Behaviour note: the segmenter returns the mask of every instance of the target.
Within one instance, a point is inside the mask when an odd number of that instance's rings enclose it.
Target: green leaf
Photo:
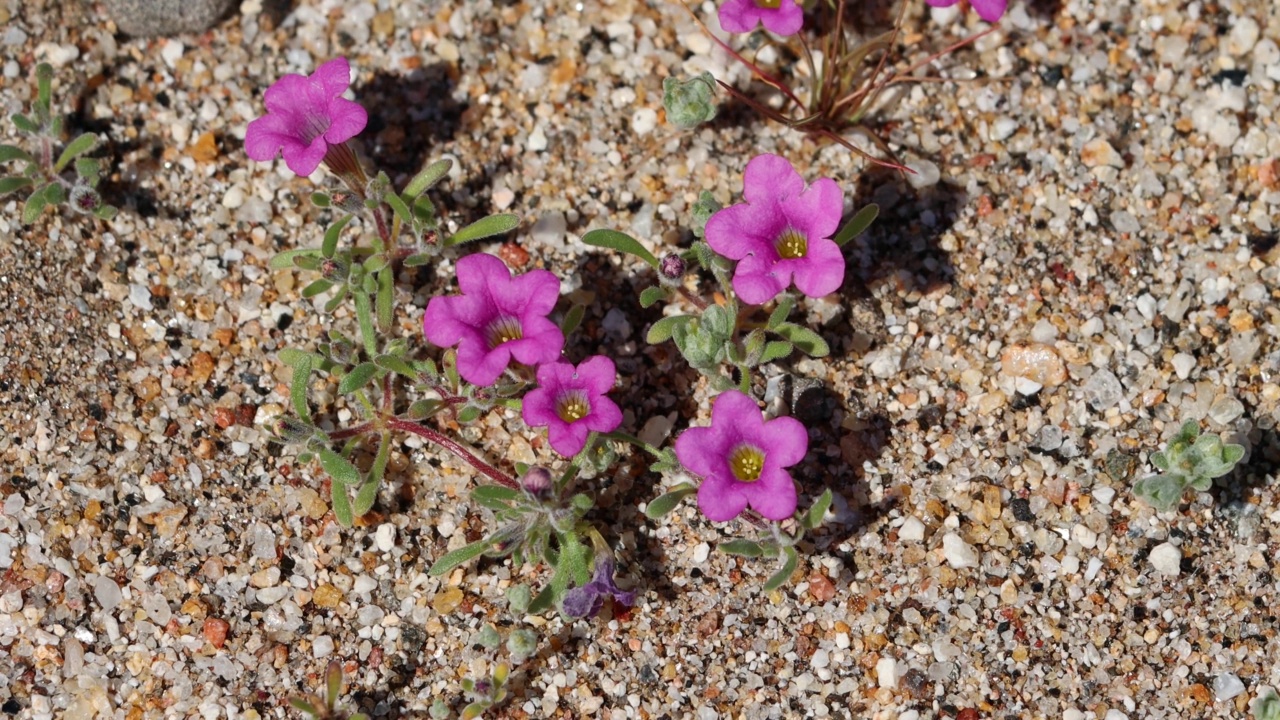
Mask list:
[[[332,661],[327,665],[325,678],[326,686],[326,704],[331,710],[338,700],[341,690],[343,675],[340,662]]]
[[[729,541],[723,542],[717,545],[717,550],[730,555],[735,555],[754,558],[763,556],[764,551],[760,543],[754,541],[742,539],[737,539]]]
[[[380,271],[377,275],[378,290],[375,296],[375,313],[379,327],[388,332],[392,329],[394,308],[393,304],[394,296],[394,272],[388,267]]]
[[[108,205],[103,205],[93,211],[94,216],[105,221],[110,221],[116,216],[118,212],[116,208]]]
[[[482,412],[480,407],[473,405],[468,405],[457,412],[456,421],[462,424],[469,424],[479,418]]]
[[[403,264],[407,267],[415,267],[425,265],[431,261],[432,257],[431,255],[423,253],[411,255],[404,259]]]
[[[29,162],[36,162],[34,158],[21,148],[12,145],[0,144],[0,162],[6,162],[16,160],[21,160]]]
[[[587,232],[581,239],[587,245],[611,249],[639,257],[656,270],[659,266],[659,262],[656,257],[635,239],[624,233],[608,229],[598,229]]]
[[[458,566],[482,555],[489,547],[489,540],[487,537],[448,553],[437,560],[428,571],[429,576],[436,577],[446,574]]]
[[[461,720],[474,720],[480,717],[484,711],[490,706],[486,703],[478,701],[465,706],[460,716]]]
[[[101,173],[101,166],[98,160],[94,158],[81,157],[76,159],[74,165],[77,175],[90,185],[90,187],[95,187],[100,179]]]
[[[788,546],[782,549],[785,556],[784,562],[781,568],[767,580],[763,588],[765,592],[771,592],[777,589],[787,582],[794,571],[798,563],[798,558],[796,550],[792,547]]]
[[[650,307],[659,301],[667,297],[667,293],[666,289],[660,286],[651,286],[644,289],[641,293],[639,298],[641,306],[645,308]]]
[[[779,297],[776,307],[771,313],[767,323],[767,328],[771,330],[775,330],[784,324],[795,304],[795,298],[789,294],[784,294]]]
[[[22,217],[22,224],[31,224],[38,220],[40,215],[49,203],[46,193],[50,185],[46,185],[32,192],[28,197],[24,206]]]
[[[32,180],[25,177],[13,176],[11,177],[4,177],[0,178],[0,196],[26,187],[33,186]]]
[[[324,293],[333,287],[333,283],[325,279],[318,279],[305,286],[301,292],[301,297],[305,299],[313,298]]]
[[[443,404],[440,400],[431,399],[429,400],[418,400],[411,404],[407,412],[407,417],[414,420],[421,420],[429,417],[439,411]]]
[[[310,197],[310,199],[313,205],[320,208],[326,208],[331,207],[332,201],[330,195],[324,192],[313,192]]]
[[[402,359],[393,355],[382,354],[376,357],[374,361],[378,366],[387,370],[394,372],[412,380],[416,380],[419,374],[411,365]]]
[[[52,168],[55,173],[60,172],[75,158],[93,150],[100,140],[94,133],[83,133],[68,144],[60,155]]]
[[[798,325],[790,323],[784,323],[774,330],[774,331],[799,349],[812,357],[826,357],[830,351],[829,347],[823,338],[813,331]]]
[[[354,294],[357,318],[365,351],[370,356],[375,356],[377,352],[377,337],[372,315],[371,301],[369,296],[361,291]]]
[[[1245,453],[1244,446],[1237,444],[1225,444],[1222,449],[1222,461],[1229,466],[1233,466],[1243,458]]]
[[[574,304],[566,313],[561,322],[562,335],[568,336],[579,327],[585,313],[585,306],[581,304]]]
[[[811,530],[819,527],[822,523],[826,513],[832,504],[833,498],[832,491],[828,488],[824,492],[814,503],[810,508],[806,514],[804,525],[807,529]]]
[[[342,231],[354,216],[352,215],[345,215],[327,228],[324,234],[323,241],[320,254],[326,258],[330,258],[334,257]]]
[[[45,194],[47,202],[52,205],[56,205],[62,203],[66,200],[66,193],[63,187],[60,183],[52,182],[45,186]]]
[[[309,354],[302,354],[295,362],[291,363],[285,358],[290,348],[281,352],[281,360],[293,366],[293,372],[290,389],[291,400],[295,411],[302,420],[308,424],[312,424],[312,419],[307,400],[309,380],[313,367],[313,356]]]
[[[290,698],[289,703],[293,708],[317,718],[320,714],[320,711],[316,708],[311,703],[304,699],[300,698]]]
[[[837,245],[842,247],[862,233],[871,225],[878,215],[879,209],[877,205],[873,203],[863,207],[854,215],[836,235],[833,240]]]
[[[344,485],[355,485],[361,482],[361,474],[354,464],[349,460],[333,450],[322,446],[318,451],[318,455],[323,468],[336,483]]]
[[[489,237],[505,234],[518,226],[520,222],[520,217],[513,214],[499,214],[483,218],[461,229],[446,240],[443,244],[448,247]]]
[[[784,341],[770,341],[765,346],[760,358],[760,363],[767,363],[786,358],[792,353],[794,347],[791,343]]]
[[[552,588],[549,586],[543,589],[530,603],[527,609],[528,614],[536,614],[544,612],[552,607],[555,601],[555,594]]]
[[[442,159],[428,165],[421,170],[409,183],[405,188],[404,192],[406,196],[415,198],[430,188],[446,176],[452,166],[452,161],[448,159]]]
[[[384,196],[383,200],[391,207],[396,216],[404,223],[408,225],[412,225],[413,217],[408,206],[402,198],[393,193],[389,193]]]
[[[376,501],[380,483],[379,479],[371,478],[360,486],[354,503],[353,512],[356,517],[362,516],[367,513],[373,506]]]
[[[660,344],[671,338],[677,326],[686,325],[694,319],[693,316],[685,315],[671,316],[662,318],[651,326],[648,332],[646,339],[648,343],[653,345]]]
[[[472,490],[471,496],[474,501],[483,506],[493,510],[503,510],[510,509],[511,505],[522,495],[518,490],[499,485],[481,485]]]
[[[341,379],[338,388],[339,394],[348,394],[352,393],[368,384],[379,372],[379,368],[374,362],[364,362],[357,365]]]
[[[656,520],[661,518],[673,511],[680,502],[687,496],[696,492],[698,488],[688,483],[682,483],[647,504],[645,514],[648,518]]]
[[[1174,509],[1181,499],[1186,487],[1186,483],[1182,478],[1172,475],[1156,475],[1139,480],[1134,486],[1134,494],[1160,511],[1168,511]]]
[[[350,502],[345,485],[337,482],[331,482],[331,501],[335,516],[339,523],[343,527],[350,527],[353,525],[354,517]]]
[[[12,123],[20,130],[29,134],[40,134],[40,126],[29,118],[19,113],[16,113],[11,116]]]
[[[53,68],[49,63],[41,62],[36,66],[37,94],[36,102],[38,106],[43,108],[44,112],[48,114],[51,103],[51,86],[53,75]]]
[[[269,261],[269,268],[275,270],[295,269],[295,258],[306,257],[321,257],[321,251],[314,248],[304,248],[284,251],[277,254]]]
[[[1170,470],[1170,465],[1167,454],[1163,451],[1157,451],[1152,453],[1149,457],[1150,462],[1159,469],[1166,472]]]

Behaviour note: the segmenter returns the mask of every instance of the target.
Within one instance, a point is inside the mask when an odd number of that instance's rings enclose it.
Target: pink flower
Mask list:
[[[309,176],[323,160],[336,173],[358,171],[354,155],[344,142],[363,131],[367,121],[367,112],[358,104],[340,97],[350,84],[349,62],[341,56],[321,65],[311,76],[288,74],[282,77],[266,91],[263,99],[269,114],[249,122],[245,137],[245,152],[252,160],[269,163],[281,153],[289,168],[298,175]]]
[[[424,333],[431,343],[444,347],[458,345],[457,360],[458,373],[468,382],[480,386],[492,385],[501,375],[513,358],[527,366],[551,362],[559,358],[565,339],[559,327],[547,317],[559,298],[559,282],[553,274],[545,270],[534,270],[513,278],[503,262],[492,254],[472,254],[457,261],[457,276],[462,295],[431,298],[424,319]]]
[[[778,155],[758,155],[747,164],[744,179],[744,197],[747,202],[722,209],[708,219],[705,229],[706,241],[715,252],[738,262],[732,283],[734,290],[743,301],[752,304],[763,304],[785,290],[793,282],[806,297],[821,297],[838,289],[843,280],[845,264],[840,248],[830,237],[836,232],[843,210],[842,193],[833,180],[822,178],[806,188],[803,180],[787,160]]]
[[[803,10],[794,0],[727,0],[719,7],[718,14],[722,30],[735,33],[752,32],[761,22],[767,30],[781,36],[789,36],[799,31],[803,23]]]
[[[977,14],[985,21],[993,23],[1000,20],[1007,8],[1008,0],[969,0],[969,3]],[[949,7],[956,4],[959,0],[925,0],[928,4],[934,7]]]
[[[689,428],[675,442],[675,453],[684,467],[703,478],[697,494],[699,506],[708,519],[718,522],[732,520],[749,505],[769,520],[781,520],[792,516],[797,506],[797,494],[793,480],[785,469],[801,461],[807,452],[808,437],[804,426],[794,418],[781,417],[765,422],[755,401],[741,392],[732,390],[718,396],[713,406],[711,426]]]
[[[590,431],[611,432],[621,424],[622,414],[617,405],[605,395],[613,388],[616,375],[615,366],[608,357],[594,355],[575,367],[569,363],[559,362],[540,365],[537,372],[538,388],[527,393],[523,400],[522,415],[526,424],[534,427],[547,426],[550,444],[561,455],[571,457],[582,451]]]

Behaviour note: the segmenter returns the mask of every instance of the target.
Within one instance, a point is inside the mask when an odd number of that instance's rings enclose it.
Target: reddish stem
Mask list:
[[[452,452],[464,460],[478,471],[500,485],[514,489],[520,489],[517,481],[511,478],[496,468],[483,461],[468,449],[451,438],[422,424],[397,418],[390,418],[387,422],[387,427],[416,435],[424,439],[434,443]]]
[[[371,422],[367,422],[357,426],[328,434],[331,441],[339,441],[362,435],[375,429],[375,423]]]

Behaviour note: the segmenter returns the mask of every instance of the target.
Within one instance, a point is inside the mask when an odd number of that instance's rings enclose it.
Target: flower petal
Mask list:
[[[781,468],[789,467],[802,461],[807,453],[808,443],[808,434],[804,424],[792,417],[783,416],[764,422],[759,437],[760,442],[764,446],[768,463]]]
[[[798,32],[803,24],[803,9],[792,0],[781,0],[780,6],[776,9],[766,9],[761,12],[761,21],[767,30],[781,36],[789,36]]]
[[[283,115],[287,117],[295,117],[305,114],[308,97],[309,79],[302,75],[290,73],[281,77],[266,90],[263,97],[264,104],[269,113]]]
[[[705,477],[697,492],[698,507],[708,519],[715,522],[726,522],[738,516],[746,507],[748,503],[747,495],[742,492],[743,484],[715,477]]]
[[[367,111],[358,103],[341,98],[337,98],[329,101],[326,113],[331,122],[324,134],[326,141],[333,144],[339,144],[359,134],[367,126]]]
[[[575,371],[582,386],[592,394],[602,396],[613,389],[616,381],[616,368],[612,360],[606,356],[596,355],[588,358],[578,365]]]
[[[503,344],[518,361],[527,365],[539,365],[543,363],[553,362],[559,359],[565,342],[563,334],[559,327],[544,317],[525,318],[521,323],[523,337]]]
[[[737,428],[740,436],[751,436],[763,430],[763,417],[759,406],[754,399],[737,390],[728,390],[718,396],[713,405],[711,422],[713,427]]]
[[[494,282],[490,284],[490,290],[497,305],[505,311],[523,318],[536,315],[545,316],[553,310],[559,298],[560,283],[554,274],[547,270],[537,269],[515,276],[504,282]]]
[[[270,162],[278,156],[286,144],[302,144],[289,130],[288,122],[282,116],[269,114],[249,122],[246,130],[244,144],[246,154],[252,159],[259,162]]]
[[[484,306],[473,298],[463,296],[431,297],[424,315],[424,333],[428,341],[440,347],[450,347],[456,345],[465,338],[475,338],[482,346],[484,341],[481,329],[490,319],[484,312],[479,312]]]
[[[510,282],[511,275],[504,262],[494,255],[483,253],[475,253],[459,259],[456,264],[456,273],[461,291],[468,295],[488,295],[490,286]]]
[[[505,343],[487,352],[482,343],[472,342],[463,342],[458,346],[457,361],[457,368],[460,376],[469,383],[479,386],[491,386],[500,377],[509,364],[511,358],[510,343]]]
[[[740,33],[753,31],[760,21],[760,10],[753,0],[727,0],[717,9],[721,28],[727,32]]]
[[[676,439],[674,447],[677,458],[686,469],[699,476],[705,478],[711,474],[716,466],[717,445],[714,441],[715,437],[711,428],[703,427],[692,427],[687,429]]]
[[[808,253],[804,259],[788,262],[788,268],[791,272],[797,288],[805,295],[812,298],[822,297],[839,289],[843,282],[845,269],[845,262],[840,247],[827,238],[809,241]]]
[[[836,233],[843,213],[843,194],[839,187],[833,180],[826,178],[819,178],[800,194],[782,203],[780,207],[790,227],[800,231],[812,242],[816,238],[830,238]]]
[[[791,279],[791,268],[795,261],[780,263],[774,258],[768,258],[758,255],[745,257],[738,263],[732,282],[734,291],[743,302],[754,305],[761,305],[771,300],[786,289]]]
[[[771,154],[762,154],[749,161],[744,172],[744,198],[751,204],[781,201],[798,196],[804,189],[804,180],[785,158]]]
[[[621,425],[623,418],[622,412],[616,403],[606,397],[598,396],[591,401],[591,413],[580,422],[587,428],[597,432],[607,433],[617,429]]]
[[[776,258],[772,240],[786,227],[787,219],[775,202],[769,201],[755,204],[745,203],[735,205],[719,210],[708,219],[703,233],[709,246],[718,253],[731,259],[740,260],[753,253]]]
[[[345,92],[349,86],[351,81],[349,61],[344,57],[338,56],[324,63],[317,68],[310,77],[313,82],[318,83],[329,97],[336,97]]]
[[[323,160],[327,151],[327,143],[321,138],[317,138],[307,146],[300,142],[286,144],[282,146],[282,155],[286,164],[295,174],[305,177],[312,174]]]
[[[1007,0],[970,0],[970,4],[978,15],[984,20],[991,23],[995,23],[1001,19],[1007,8]]]
[[[552,423],[548,429],[549,442],[554,450],[565,457],[572,457],[581,452],[586,443],[587,438],[590,431],[582,422],[566,423]]]
[[[529,427],[539,427],[548,426],[560,419],[555,411],[555,390],[545,387],[539,387],[527,393],[522,400],[521,416],[524,421]],[[545,364],[539,371],[546,367]]]
[[[792,516],[797,506],[797,495],[794,482],[787,472],[777,468],[770,470],[766,470],[756,482],[742,487],[752,508],[768,519],[777,521],[786,519]]]

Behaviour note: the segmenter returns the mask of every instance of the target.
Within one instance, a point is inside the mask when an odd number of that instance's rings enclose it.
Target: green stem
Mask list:
[[[641,448],[659,459],[663,457],[661,452],[658,449],[634,436],[624,432],[615,431],[608,433],[602,433],[598,436],[603,439],[619,441],[631,444]]]

